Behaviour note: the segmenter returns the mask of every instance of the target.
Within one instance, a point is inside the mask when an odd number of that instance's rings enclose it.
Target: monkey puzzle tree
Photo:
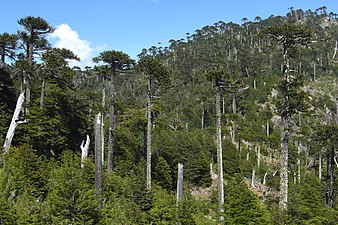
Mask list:
[[[296,71],[290,68],[290,59],[295,57],[298,47],[303,45],[307,45],[311,42],[312,32],[300,26],[291,24],[284,24],[268,28],[264,31],[282,47],[282,67],[283,76],[279,85],[280,97],[278,102],[279,114],[281,117],[281,145],[282,143],[280,158],[280,194],[279,205],[282,210],[287,210],[288,194],[288,145],[292,134],[291,130],[294,124],[292,117],[299,111],[303,111],[306,109],[306,105],[304,101],[305,93],[300,89],[303,85],[303,80],[301,74],[297,74]]]
[[[147,81],[147,140],[146,144],[147,150],[147,169],[146,176],[147,178],[146,183],[147,187],[147,191],[151,191],[151,141],[152,131],[151,133],[152,127],[152,104],[153,92],[154,86],[167,85],[169,81],[168,73],[164,65],[162,64],[156,59],[149,56],[143,56],[138,63],[138,69],[145,77]]]
[[[47,21],[40,17],[27,16],[18,20],[18,24],[24,27],[24,31],[19,31],[18,34],[23,43],[23,46],[22,46],[26,53],[26,59],[30,62],[34,61],[33,60],[34,54],[38,51],[44,50],[48,46],[48,42],[46,38],[44,36],[54,31],[54,28],[50,26],[47,22]]]
[[[215,89],[215,94],[216,116],[216,123],[217,145],[217,153],[218,175],[218,208],[219,214],[223,212],[224,197],[223,176],[222,142],[221,125],[221,92],[232,93],[236,93],[239,88],[243,86],[241,80],[237,79],[230,73],[224,68],[220,68],[218,69],[211,70],[205,73],[208,80],[212,81],[214,85]]]
[[[101,52],[99,56],[92,58],[95,63],[102,62],[108,66],[108,69],[111,75],[110,78],[110,94],[111,96],[109,106],[109,124],[108,145],[108,149],[107,170],[109,174],[113,167],[113,155],[115,136],[115,109],[116,89],[115,84],[116,86],[116,78],[117,74],[125,70],[131,69],[135,62],[126,54],[120,51],[111,50],[102,52]]]
[[[49,50],[42,54],[43,65],[42,74],[43,74],[42,79],[41,89],[40,106],[41,110],[43,108],[45,92],[46,82],[48,79],[52,79],[57,81],[59,83],[63,83],[61,82],[67,83],[67,82],[61,74],[62,74],[62,72],[68,64],[67,60],[75,60],[79,61],[80,60],[71,50],[63,48],[53,48]]]
[[[15,51],[17,44],[18,37],[16,35],[5,32],[6,33],[0,34],[0,51],[1,59],[0,68],[2,68],[5,64],[5,58],[6,56],[9,57],[13,59],[15,54]]]
[[[34,74],[32,65],[33,65],[34,54],[36,54],[48,48],[49,44],[45,36],[54,31],[54,28],[49,25],[43,18],[39,17],[28,16],[23,18],[22,18],[17,21],[19,25],[23,26],[24,31],[18,31],[18,36],[21,41],[21,47],[25,53],[25,57],[28,62],[30,67],[28,71],[24,71],[23,84],[26,94],[25,92],[26,97],[25,102],[28,106],[30,102],[30,81]]]

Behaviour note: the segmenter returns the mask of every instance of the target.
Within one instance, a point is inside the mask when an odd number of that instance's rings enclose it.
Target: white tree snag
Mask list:
[[[336,53],[338,49],[338,40],[336,40],[336,45],[334,51],[334,53],[332,58],[334,61],[336,54]]]
[[[81,159],[81,168],[84,168],[84,164],[86,159],[88,155],[88,153],[90,141],[89,135],[87,135],[86,138],[86,142],[84,141],[83,140],[80,146],[82,152]]]
[[[152,104],[151,97],[152,99],[151,86],[151,81],[152,80],[148,79],[148,85],[147,104],[147,147],[146,145],[147,153],[147,159],[146,178],[146,188],[149,193],[151,189],[151,157],[152,131]]]
[[[261,157],[260,145],[258,145],[257,150],[257,169],[259,170],[260,167]]]
[[[218,174],[218,210],[221,214],[223,212],[224,196],[223,177],[223,171],[222,152],[222,146],[221,123],[221,119],[220,100],[221,95],[220,92],[220,88],[216,86],[216,126],[217,132],[216,130],[217,136],[217,154]]]
[[[102,117],[101,122],[102,120],[101,127],[101,137],[102,153],[102,167],[104,164],[104,149],[105,145],[104,132],[104,114],[105,110],[104,112],[105,106],[105,88],[103,88],[102,93]]]
[[[99,113],[96,115],[94,127],[95,133],[95,187],[97,190],[99,202],[99,206],[101,209],[102,205],[101,199],[102,195],[102,165],[101,161],[102,159],[101,152],[102,154],[101,147],[102,147],[101,142],[102,141],[101,138],[101,113]]]
[[[183,193],[183,165],[179,163],[178,166],[178,172],[177,189],[177,207],[179,203],[180,202],[182,201]]]
[[[12,139],[13,139],[16,127],[20,124],[25,123],[28,121],[26,120],[22,121],[18,120],[20,119],[20,112],[22,108],[23,104],[25,100],[25,93],[23,90],[19,96],[17,100],[17,102],[15,110],[13,114],[13,116],[5,139],[3,147],[3,151],[5,154],[8,153],[9,149],[11,145]]]
[[[266,172],[264,175],[263,181],[263,185],[266,185],[266,178],[268,173]]]
[[[319,179],[321,182],[322,176],[322,149],[320,149],[319,156],[319,169],[318,167],[319,171]]]
[[[255,174],[255,170],[253,170],[252,173],[252,177],[251,186],[252,188],[256,188],[255,183],[255,179],[256,175]]]

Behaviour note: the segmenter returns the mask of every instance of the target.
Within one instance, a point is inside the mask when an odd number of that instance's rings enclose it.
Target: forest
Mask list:
[[[103,51],[94,58],[95,66],[71,67],[69,62],[81,60],[71,50],[52,47],[47,38],[55,29],[43,18],[31,16],[18,18],[19,29],[16,34],[0,33],[0,142],[2,149],[0,160],[0,224],[183,224],[210,225],[214,224],[333,225],[338,224],[338,84],[338,13],[328,12],[324,5],[314,11],[291,8],[285,16],[256,17],[253,22],[244,17],[241,24],[219,21],[186,34],[179,40],[168,40],[168,46],[155,45],[141,50],[136,61],[122,51],[113,50]]]

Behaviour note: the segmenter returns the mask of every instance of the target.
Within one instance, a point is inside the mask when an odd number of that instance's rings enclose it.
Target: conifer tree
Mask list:
[[[151,158],[152,128],[152,107],[153,89],[155,85],[168,85],[169,80],[168,73],[165,67],[156,59],[149,56],[143,56],[138,63],[138,69],[145,77],[147,81],[147,145],[146,143],[147,151],[147,178],[146,185],[149,192],[151,189]]]
[[[215,70],[211,70],[206,73],[206,77],[213,82],[215,89],[215,94],[216,116],[216,126],[217,148],[217,153],[218,175],[218,209],[219,213],[223,212],[224,197],[223,168],[223,155],[222,151],[221,116],[221,103],[220,105],[221,97],[221,92],[235,93],[242,85],[240,80],[234,78],[232,74],[230,74],[225,68],[220,68]]]
[[[297,111],[304,111],[306,107],[304,103],[304,93],[300,89],[303,85],[303,81],[301,75],[296,73],[290,67],[290,58],[294,57],[298,47],[304,45],[308,45],[311,41],[312,32],[300,26],[291,24],[284,24],[268,28],[266,32],[269,36],[280,44],[282,48],[282,68],[283,76],[279,87],[281,94],[281,100],[279,106],[279,113],[281,117],[281,142],[282,144],[280,158],[280,199],[279,203],[282,210],[287,210],[288,194],[288,145],[293,132],[291,130],[294,123],[292,117]]]
[[[109,124],[108,145],[108,149],[107,170],[109,174],[113,167],[113,155],[115,138],[116,117],[115,112],[116,90],[116,76],[120,73],[125,70],[131,69],[134,64],[134,60],[133,60],[126,54],[120,51],[110,50],[112,51],[107,51],[101,52],[99,56],[93,58],[93,62],[102,62],[107,65],[110,73],[110,91],[109,114]]]

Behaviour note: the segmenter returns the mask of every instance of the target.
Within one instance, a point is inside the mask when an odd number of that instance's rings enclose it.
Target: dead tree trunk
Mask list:
[[[44,77],[41,85],[41,89],[40,102],[40,108],[42,111],[44,104],[45,90],[46,81]]]
[[[104,130],[104,118],[105,112],[104,114],[105,110],[104,111],[105,107],[105,88],[103,88],[102,93],[102,113],[101,118],[102,116],[101,121],[102,121],[101,124],[101,143],[102,159],[102,166],[104,166],[104,149],[105,145]]]
[[[112,170],[113,166],[113,156],[115,137],[115,97],[116,93],[115,88],[115,75],[114,72],[111,76],[111,95],[109,113],[109,126],[108,143],[108,147],[107,166],[107,170],[109,174]]]
[[[220,100],[221,95],[220,91],[220,87],[216,86],[216,126],[217,132],[216,130],[217,136],[217,153],[218,173],[218,209],[219,213],[223,213],[224,196],[223,177],[223,171],[222,152],[222,139],[221,130],[221,119]]]
[[[89,135],[87,135],[86,138],[86,142],[84,141],[83,140],[80,146],[82,152],[81,159],[81,168],[84,168],[84,164],[86,159],[88,155],[88,153],[90,141]]]
[[[13,116],[5,139],[3,147],[3,152],[7,154],[11,145],[12,139],[13,139],[16,127],[20,124],[28,122],[26,121],[28,120],[20,121],[20,112],[22,108],[23,104],[25,100],[25,93],[23,90],[19,96],[17,100],[17,102],[15,110],[13,114]]]
[[[148,192],[150,192],[151,188],[151,157],[152,131],[152,100],[151,102],[152,97],[151,86],[151,81],[149,77],[148,81],[147,108],[147,161],[146,180],[146,187]]]
[[[177,207],[182,200],[183,194],[183,165],[179,163],[178,166],[178,172],[177,189]]]
[[[97,190],[97,195],[99,203],[99,206],[101,209],[102,205],[101,199],[102,195],[102,164],[101,159],[102,161],[101,148],[102,144],[101,143],[101,122],[102,124],[101,117],[101,113],[99,113],[96,115],[95,122],[95,147],[95,187]]]

